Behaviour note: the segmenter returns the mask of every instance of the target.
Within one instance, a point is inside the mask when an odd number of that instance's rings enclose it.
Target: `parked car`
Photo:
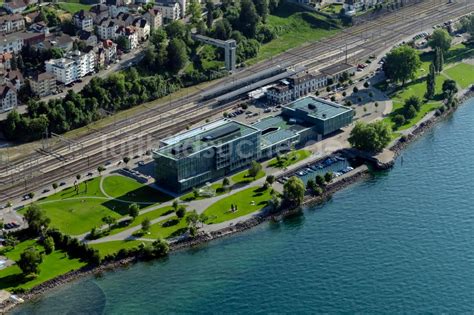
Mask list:
[[[61,182],[60,181],[59,186],[64,186],[67,184],[65,182]]]

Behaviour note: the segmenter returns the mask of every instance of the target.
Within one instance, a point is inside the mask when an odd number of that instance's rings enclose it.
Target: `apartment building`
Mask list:
[[[73,16],[73,22],[76,27],[80,30],[89,31],[93,31],[94,29],[94,15],[89,12],[83,10],[76,12]]]
[[[170,0],[157,0],[155,8],[157,9],[162,13],[162,17],[170,21],[179,20],[181,16],[181,7],[178,3],[178,2]]]
[[[2,112],[10,110],[14,108],[18,105],[17,92],[15,88],[12,84],[8,83],[5,84],[1,85],[0,86],[0,111]]]
[[[163,22],[163,16],[159,9],[157,8],[152,8],[150,9],[142,15],[148,22],[150,26],[151,30],[157,29],[158,28],[162,26]]]
[[[0,33],[4,33],[4,34],[21,31],[25,29],[25,21],[22,15],[18,14],[12,14],[0,17]]]
[[[83,53],[79,51],[72,51],[63,58],[57,59],[52,59],[45,62],[46,72],[53,74],[56,78],[56,80],[64,84],[68,84],[73,82],[81,78],[94,71],[95,71],[95,60],[96,56],[93,50],[87,53]]]
[[[35,95],[42,97],[50,95],[56,90],[56,78],[54,74],[45,72],[36,76],[29,80],[31,89]]]

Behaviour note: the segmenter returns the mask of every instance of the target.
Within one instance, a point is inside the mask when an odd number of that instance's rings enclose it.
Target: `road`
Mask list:
[[[191,125],[232,107],[236,103],[218,107],[211,101],[204,103],[199,103],[199,93],[195,93],[159,106],[153,107],[126,120],[122,120],[77,139],[81,144],[76,146],[66,145],[56,147],[54,156],[36,153],[15,163],[14,167],[6,167],[0,175],[0,202],[14,199],[23,194],[49,185],[53,182],[93,169],[106,161],[120,159],[124,156],[133,154],[156,146],[159,139],[182,130]],[[474,7],[474,3],[439,4],[437,0],[428,0],[410,7],[406,7],[394,14],[388,15],[362,25],[346,29],[330,38],[288,51],[276,57],[240,71],[213,84],[209,88],[228,84],[257,72],[279,64],[305,65],[311,68],[316,68],[341,61],[346,55],[345,47],[353,62],[364,60],[371,54],[384,50],[406,38],[432,25],[467,14]]]

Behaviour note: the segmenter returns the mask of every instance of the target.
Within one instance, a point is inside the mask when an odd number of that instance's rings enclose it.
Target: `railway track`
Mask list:
[[[26,168],[16,175],[6,179],[1,187],[0,202],[4,202],[27,192],[36,190],[50,183],[75,174],[84,172],[112,158],[118,150],[122,155],[131,152],[142,151],[149,147],[149,141],[136,141],[146,136],[150,139],[159,139],[184,129],[190,124],[198,122],[214,114],[234,106],[234,103],[217,108],[212,108],[212,101],[199,105],[199,94],[195,93],[187,98],[182,98],[144,112],[131,119],[119,121],[117,124],[94,131],[80,140],[84,144],[91,144],[86,146],[87,152],[99,152],[83,156],[79,159],[73,159],[73,154],[65,152],[64,157],[71,163],[65,163],[53,158],[39,165]],[[363,52],[357,55],[361,58],[367,57],[367,51],[373,51],[384,42],[392,42],[413,31],[414,18],[418,20],[422,15],[422,21],[426,21],[426,25],[439,23],[466,13],[466,6],[457,4],[440,8],[433,8],[432,1],[428,1],[419,6],[416,11],[409,13],[408,18],[411,22],[401,21],[399,15],[390,15],[384,20],[384,24],[388,22],[392,28],[396,28],[397,32],[381,31],[379,25],[375,24],[359,26],[351,30],[345,30],[329,39],[307,45],[278,57],[257,67],[252,67],[252,72],[279,62],[297,63],[303,60],[310,61],[309,65],[314,66],[327,62],[327,58],[314,61],[314,56],[326,52],[328,48],[337,49],[349,41],[364,40],[363,43],[350,50],[355,51],[365,45]],[[43,173],[34,170],[35,166],[45,170],[59,163],[63,163],[60,168]],[[97,142],[97,137],[108,137],[107,142],[112,145],[106,150],[102,149],[104,139]],[[185,125],[178,125],[174,123],[175,119],[181,121],[185,120],[189,123]],[[236,75],[242,76],[249,72],[243,71]],[[334,56],[340,56],[345,53],[341,51]],[[58,147],[58,152],[65,149]]]

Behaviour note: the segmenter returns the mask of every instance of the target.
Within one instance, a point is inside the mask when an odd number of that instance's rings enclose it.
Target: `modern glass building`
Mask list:
[[[317,98],[308,96],[284,106],[281,115],[270,117],[250,125],[227,119],[223,119],[163,140],[161,148],[154,150],[153,154],[155,162],[155,177],[158,185],[175,192],[183,192],[203,184],[217,179],[249,165],[254,160],[262,160],[270,158],[279,153],[287,151],[294,146],[303,145],[309,141],[315,141],[352,123],[353,109]]]
[[[199,185],[226,175],[245,166],[249,165],[251,161],[258,159],[260,146],[260,129],[231,120],[223,119],[189,131],[162,141],[163,147],[153,151],[155,163],[155,175],[157,184],[176,192],[183,192]]]

